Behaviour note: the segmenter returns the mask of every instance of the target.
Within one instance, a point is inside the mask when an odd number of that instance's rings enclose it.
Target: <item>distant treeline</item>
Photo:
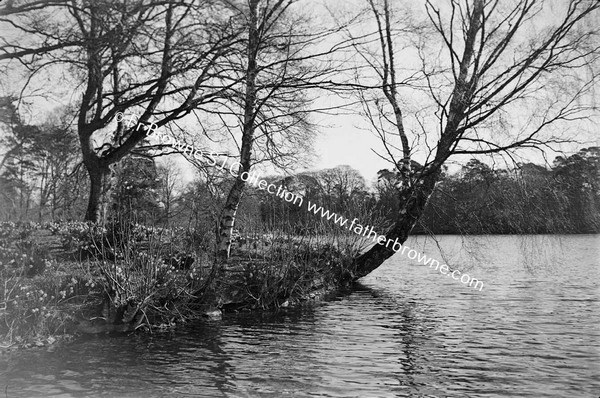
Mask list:
[[[412,233],[458,234],[579,233],[600,233],[600,147],[589,147],[567,157],[557,157],[550,168],[528,162],[510,170],[493,168],[474,158],[454,174],[445,174],[430,199],[424,215]],[[301,173],[288,177],[273,176],[265,179],[305,198],[303,207],[294,206],[263,190],[249,187],[240,205],[236,227],[242,233],[285,230],[298,234],[325,232],[333,222],[307,211],[308,201],[350,219],[356,218],[365,225],[375,225],[382,233],[402,208],[398,195],[403,188],[399,174],[389,170],[380,170],[376,180],[370,188],[358,171],[347,165],[329,169]],[[0,159],[0,221],[59,221],[82,220],[85,210],[88,184],[76,150],[76,141],[73,135],[58,128],[25,126],[7,146],[12,149]],[[130,218],[149,225],[188,227],[212,238],[213,230],[232,182],[232,176],[226,171],[210,170],[189,184],[182,183],[179,170],[171,163],[157,164],[151,157],[131,156],[112,169],[110,217]],[[419,172],[420,165],[413,161],[412,172]]]
[[[586,148],[569,157],[557,157],[550,169],[531,163],[521,165],[519,169],[510,171],[502,169],[493,170],[488,166],[476,160],[472,160],[464,166],[459,174],[445,177],[430,200],[424,217],[415,232],[420,233],[429,230],[439,234],[448,233],[488,234],[553,233],[600,233],[600,147]]]
[[[557,157],[550,168],[531,163],[523,164],[511,170],[493,168],[478,160],[472,159],[455,174],[444,176],[430,199],[424,216],[412,233],[460,234],[595,233],[600,232],[600,147],[590,147],[568,157]],[[304,173],[282,180],[289,190],[302,192],[312,203],[318,203],[327,209],[351,219],[355,217],[367,224],[377,224],[385,228],[386,221],[403,210],[398,198],[399,190],[403,189],[398,174],[389,170],[380,170],[374,190],[368,191],[364,180],[357,171],[344,165],[335,168],[311,173]],[[302,208],[298,208],[261,193],[260,204],[261,221],[270,228],[277,228],[285,224],[293,227],[298,232],[309,231],[326,221]],[[415,161],[412,171],[418,171],[419,166]]]

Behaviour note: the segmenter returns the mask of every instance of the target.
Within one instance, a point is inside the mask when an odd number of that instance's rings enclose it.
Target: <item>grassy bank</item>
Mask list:
[[[223,311],[269,309],[298,305],[320,294],[337,289],[350,279],[353,255],[357,249],[353,242],[313,236],[266,235],[239,237],[230,260],[224,264],[216,261],[210,240],[192,231],[151,227],[128,223],[115,223],[102,227],[79,223],[42,224],[28,223],[0,223],[0,346],[4,348],[48,345],[84,333],[147,331],[170,327],[204,316],[217,316]]]

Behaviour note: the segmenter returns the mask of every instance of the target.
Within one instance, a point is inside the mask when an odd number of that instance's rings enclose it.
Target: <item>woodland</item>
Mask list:
[[[411,234],[543,234],[596,233],[600,231],[600,149],[595,143],[599,118],[597,102],[599,47],[598,1],[429,0],[417,6],[386,0],[343,2],[286,0],[10,0],[0,3],[0,88],[0,280],[0,338],[2,346],[43,345],[69,334],[161,329],[202,316],[219,316],[222,312],[295,306],[352,284],[395,255],[391,247],[371,245],[307,211],[250,186],[239,176],[261,169],[265,179],[341,215],[367,220],[389,239],[405,242]],[[378,138],[377,154],[390,165],[373,176],[364,176],[348,165],[319,170],[310,169],[315,139],[324,131],[322,121],[350,116],[360,116],[365,132]],[[179,140],[217,155],[223,163],[238,164],[237,177],[152,138],[158,128]],[[123,123],[120,114],[138,114],[135,125]]]

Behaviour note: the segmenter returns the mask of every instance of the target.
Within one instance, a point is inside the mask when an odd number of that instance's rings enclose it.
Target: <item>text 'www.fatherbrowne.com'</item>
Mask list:
[[[483,282],[471,277],[467,274],[461,274],[460,270],[455,269],[451,271],[447,264],[440,265],[439,261],[431,258],[422,253],[403,245],[396,239],[387,239],[384,235],[380,235],[375,231],[373,226],[364,226],[358,222],[356,217],[348,224],[349,219],[324,209],[323,207],[308,201],[308,211],[320,216],[339,225],[347,228],[356,234],[371,239],[378,244],[384,245],[388,248],[391,243],[394,252],[406,253],[409,259],[413,260],[416,259],[420,263],[434,267],[444,275],[451,277],[455,280],[459,280],[470,287],[474,284],[475,290],[480,284],[479,291],[483,289]]]
[[[440,265],[438,261],[401,244],[397,239],[387,239],[384,235],[380,235],[375,231],[373,226],[364,226],[355,218],[347,226],[349,219],[325,209],[321,206],[307,201],[308,211],[334,222],[342,227],[346,227],[357,235],[370,238],[376,243],[388,247],[391,243],[393,252],[406,253],[409,259],[434,267],[442,273],[470,287],[475,283],[474,290],[479,286],[479,292],[483,287],[483,282],[471,277],[467,274],[462,273],[458,269],[451,270],[447,264]],[[301,195],[288,191],[281,185],[277,186],[264,180],[254,173],[245,172],[239,173],[241,165],[238,161],[227,165],[227,158],[220,163],[217,160],[219,154],[212,152],[207,153],[188,144],[183,143],[161,130],[158,135],[160,143],[170,145],[184,154],[188,153],[197,160],[205,162],[210,166],[219,167],[223,170],[228,170],[233,177],[238,177],[261,190],[265,190],[269,193],[277,196],[289,203],[302,206],[304,199]],[[157,130],[157,124],[151,123],[149,127],[143,126],[144,129],[148,128],[147,137]],[[118,123],[125,119],[123,114],[119,112],[117,118]],[[133,125],[138,128],[142,125],[136,121]],[[132,118],[130,117],[127,126],[131,126]]]

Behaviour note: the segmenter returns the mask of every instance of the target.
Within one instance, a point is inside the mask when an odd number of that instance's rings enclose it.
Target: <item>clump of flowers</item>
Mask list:
[[[77,319],[105,319],[107,323],[136,325],[157,323],[170,324],[175,317],[183,317],[187,304],[196,299],[196,294],[205,281],[208,270],[200,265],[209,263],[205,253],[202,261],[190,248],[192,241],[183,229],[166,229],[131,223],[112,223],[103,227],[81,222],[64,223],[0,223],[0,346],[15,344],[31,344],[73,330]]]
[[[3,282],[0,286],[0,339],[4,346],[17,343],[27,344],[68,332],[74,318],[71,313],[63,310],[64,306],[74,303],[73,299],[88,297],[94,288],[88,286],[84,288],[81,277],[68,273],[66,267],[58,265],[54,260],[49,259],[46,274],[30,277],[0,272],[0,278]],[[77,268],[73,267],[72,272],[78,272]]]

